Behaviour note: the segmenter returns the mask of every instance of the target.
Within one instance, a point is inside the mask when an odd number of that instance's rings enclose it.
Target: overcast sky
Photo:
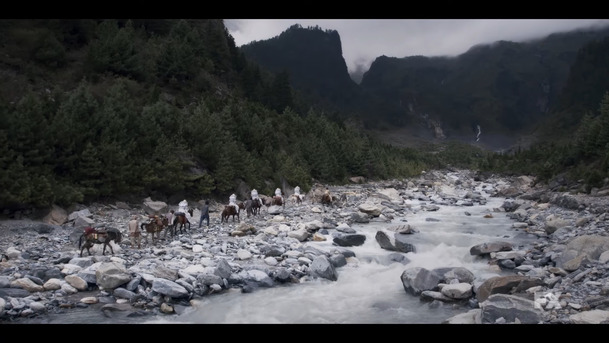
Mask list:
[[[471,47],[478,44],[486,44],[501,40],[520,42],[531,39],[544,37],[551,33],[569,31],[578,28],[587,28],[593,25],[609,26],[609,19],[224,19],[225,25],[235,40],[237,46],[256,41],[269,39],[279,35],[294,24],[300,24],[303,28],[318,26],[324,30],[336,30],[341,38],[343,56],[350,73],[354,72],[358,66],[363,66],[365,72],[376,58],[382,55],[399,58],[418,55],[430,57],[435,56],[456,56],[466,52]]]

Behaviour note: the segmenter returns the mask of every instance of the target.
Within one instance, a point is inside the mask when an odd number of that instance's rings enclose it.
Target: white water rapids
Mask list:
[[[519,244],[528,245],[533,238],[512,229],[513,220],[506,217],[505,212],[494,212],[505,200],[501,198],[488,198],[487,204],[470,206],[440,206],[439,210],[432,212],[419,211],[404,218],[395,217],[391,223],[374,222],[350,225],[359,233],[365,234],[367,238],[363,246],[349,247],[356,255],[357,261],[338,268],[338,281],[320,280],[269,288],[261,288],[246,294],[238,290],[207,296],[196,301],[195,305],[180,315],[165,318],[155,318],[146,323],[229,324],[408,324],[437,324],[452,316],[469,311],[470,306],[436,302],[423,302],[417,297],[405,292],[401,279],[402,272],[407,268],[418,267],[429,269],[444,267],[464,267],[473,272],[477,279],[482,280],[501,273],[496,266],[490,266],[487,259],[469,255],[470,248],[478,244],[499,240],[512,242],[517,250]],[[406,264],[395,262],[388,265],[376,261],[385,261],[383,257],[395,252],[383,250],[375,240],[376,231],[407,223],[420,231],[411,235],[417,251],[405,254],[410,262]],[[322,242],[307,242],[318,247],[332,248],[332,239]],[[414,209],[421,205],[419,201],[407,201]],[[490,213],[493,218],[485,218]]]

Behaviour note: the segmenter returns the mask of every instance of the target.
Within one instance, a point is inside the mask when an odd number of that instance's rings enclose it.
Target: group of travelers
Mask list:
[[[140,224],[137,215],[133,215],[131,219],[128,223],[128,234],[132,248],[136,246],[140,249],[142,233]],[[188,202],[184,200],[178,204],[179,207],[177,212],[172,209],[164,215],[168,222],[166,223],[172,224],[176,216],[181,213],[185,215],[188,213]],[[204,222],[204,220],[208,228],[210,224],[209,207],[209,200],[206,200],[200,209],[199,229],[201,228]],[[229,196],[229,206],[234,206],[236,211],[239,212],[239,206],[237,203],[237,197],[234,193]],[[251,189],[251,200],[257,199],[262,204],[264,203],[260,197],[256,189]],[[275,192],[275,196],[280,198],[283,204],[284,199],[280,188],[276,188]],[[302,199],[303,196],[300,193],[300,187],[296,186],[294,190],[294,194]],[[161,220],[158,215],[149,215],[151,221],[156,220],[161,223]]]
[[[166,214],[167,220],[168,218],[168,223],[173,223],[174,218],[178,215],[182,215],[187,216],[187,220],[189,215],[188,203],[185,199],[178,204],[179,208],[177,213],[172,209]],[[198,228],[201,228],[204,220],[206,220],[206,224],[209,228],[209,220],[210,222],[209,213],[209,200],[205,200],[204,204],[200,207],[200,216]]]
[[[264,203],[260,197],[257,190],[256,189],[252,189],[250,193],[251,199],[252,200],[257,200],[262,204]],[[229,206],[234,206],[237,211],[239,210],[238,205],[236,201],[236,196],[233,192],[229,198]],[[282,192],[280,188],[276,188],[275,192],[275,196],[279,197],[283,203],[284,198]],[[301,195],[300,194],[300,187],[296,186],[295,190],[295,194]]]
[[[128,223],[128,235],[130,239],[130,245],[133,249],[137,244],[137,248],[141,250],[142,229],[138,219],[138,215],[133,215]],[[181,213],[185,215],[188,213],[188,204],[186,200],[184,200],[179,203],[179,208],[178,212],[172,209],[167,213],[163,217],[167,219],[166,224],[171,225],[175,217]],[[163,220],[160,216],[155,214],[149,215],[150,223],[154,223],[157,225],[164,226]],[[166,238],[167,232],[166,230],[165,236]],[[205,202],[208,204],[208,201]]]

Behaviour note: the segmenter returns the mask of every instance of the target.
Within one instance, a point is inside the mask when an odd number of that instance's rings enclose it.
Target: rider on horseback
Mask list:
[[[252,214],[254,215],[259,214],[260,210],[261,207],[264,203],[261,198],[260,198],[257,190],[252,188],[251,193],[251,205],[250,209]],[[247,207],[246,210],[247,212]]]
[[[275,192],[275,196],[281,198],[281,202],[283,205],[284,201],[281,190],[280,188],[276,188]]]
[[[258,199],[258,202],[259,200],[261,205],[262,203],[262,202],[260,198],[257,190],[256,189],[252,189],[251,192],[251,199],[254,200]]]
[[[235,207],[235,210],[238,214],[239,210],[239,207],[236,202],[236,195],[233,193],[229,198],[229,206],[231,206]]]
[[[188,216],[189,215],[188,203],[185,199],[178,204],[179,208],[178,211],[173,215],[179,216],[177,215],[181,215]],[[188,217],[186,218],[189,219]]]
[[[298,199],[301,202],[303,199],[304,197],[305,196],[300,194],[300,187],[298,186],[297,185],[294,189],[294,194]]]

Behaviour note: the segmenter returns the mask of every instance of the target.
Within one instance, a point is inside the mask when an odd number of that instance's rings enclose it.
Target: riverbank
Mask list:
[[[0,321],[7,323],[51,323],[59,316],[71,317],[70,313],[103,315],[109,323],[136,323],[157,316],[172,316],[180,314],[198,300],[213,294],[218,296],[230,289],[240,289],[242,293],[254,292],[259,288],[297,283],[314,278],[331,279],[335,274],[328,272],[353,258],[346,240],[358,238],[352,223],[388,222],[391,218],[429,210],[439,203],[466,208],[470,203],[483,201],[488,196],[505,198],[505,204],[496,209],[496,214],[514,217],[516,229],[539,238],[539,242],[533,250],[507,256],[496,253],[488,259],[500,268],[512,269],[514,275],[536,281],[527,288],[515,290],[516,286],[504,289],[502,293],[523,298],[540,323],[569,323],[583,320],[603,322],[606,314],[608,273],[604,256],[603,239],[609,236],[606,224],[607,198],[551,192],[536,186],[528,177],[510,178],[483,177],[468,171],[433,171],[410,180],[395,180],[358,185],[328,186],[338,201],[331,207],[325,207],[315,201],[263,209],[261,216],[251,217],[243,216],[239,222],[221,223],[217,209],[222,205],[216,203],[209,228],[195,229],[188,234],[156,243],[146,243],[142,249],[131,249],[127,239],[115,246],[115,255],[102,256],[100,250],[92,249],[93,255],[80,257],[74,239],[81,230],[73,222],[57,225],[28,221],[0,221],[0,250],[8,259],[0,263]],[[125,232],[130,216],[143,214],[141,205],[107,204],[90,206],[88,218],[97,224],[116,227]],[[479,302],[482,282],[472,282],[473,296],[469,306],[484,319],[484,301],[492,300],[488,296]],[[593,236],[600,245],[593,253],[568,245],[579,236]],[[559,306],[537,311],[534,296],[542,293],[556,295]],[[311,248],[309,243],[316,240],[334,241],[336,248],[329,252]],[[411,199],[422,201],[424,206],[414,208],[408,204]],[[582,313],[599,316],[592,319],[580,319]],[[565,250],[575,258],[560,260]],[[468,314],[469,322],[476,323],[476,314]],[[511,320],[501,316],[493,320],[498,322]],[[193,220],[197,223],[199,214],[195,211]],[[461,316],[453,322],[466,321]],[[397,228],[387,227],[388,233]],[[501,292],[495,288],[488,292]],[[398,255],[409,255],[398,251]]]

